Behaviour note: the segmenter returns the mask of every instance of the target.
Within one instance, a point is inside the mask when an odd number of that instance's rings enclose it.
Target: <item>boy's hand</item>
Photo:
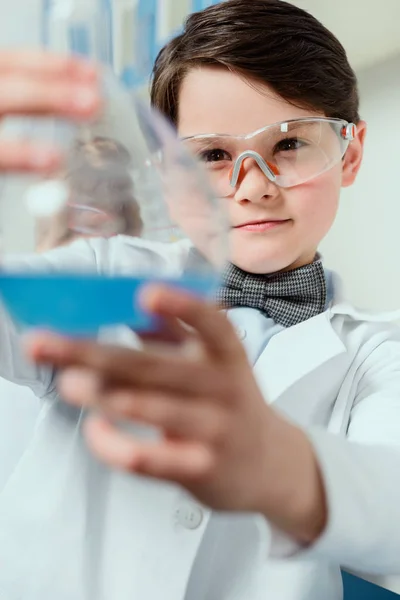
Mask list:
[[[76,58],[64,57],[41,51],[30,51],[0,50],[0,119],[9,116],[50,116],[80,121],[96,117],[100,107],[100,93],[98,87],[98,74],[94,66]],[[0,141],[0,171],[48,173],[60,167],[62,157],[57,149],[43,143],[23,141],[7,140],[1,136]]]
[[[266,403],[257,385],[243,348],[226,316],[211,305],[179,291],[160,287],[148,288],[143,295],[143,304],[147,310],[163,318],[173,338],[180,343],[168,352],[146,340],[144,349],[139,351],[84,341],[73,341],[46,334],[37,334],[30,344],[30,354],[35,360],[66,369],[60,380],[61,394],[72,403],[97,409],[87,420],[86,434],[89,445],[97,456],[112,466],[154,477],[174,481],[184,486],[201,501],[215,509],[262,512],[274,523],[303,541],[311,541],[321,532],[325,521],[325,506],[318,468],[309,442],[302,432],[279,417]],[[112,425],[111,419],[126,419],[158,427],[164,433],[159,441],[151,443],[136,439]]]

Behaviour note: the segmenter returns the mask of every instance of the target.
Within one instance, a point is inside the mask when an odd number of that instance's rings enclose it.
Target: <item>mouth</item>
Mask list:
[[[261,220],[251,221],[238,225],[234,226],[233,229],[245,231],[256,232],[262,232],[266,231],[280,227],[290,222],[290,218],[285,220]]]

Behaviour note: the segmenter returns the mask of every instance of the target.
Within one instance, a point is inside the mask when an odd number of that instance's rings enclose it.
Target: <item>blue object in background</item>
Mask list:
[[[123,83],[125,87],[132,90],[133,89],[140,87],[145,84],[148,80],[148,78],[143,78],[133,66],[129,66],[124,69],[121,74],[120,77],[121,82]]]
[[[400,595],[373,584],[348,573],[342,571],[342,576],[344,588],[344,600],[399,600]]]
[[[151,72],[158,50],[156,35],[157,27],[157,0],[139,0],[135,17],[137,19],[136,28],[137,34],[135,54],[137,58],[137,63],[135,66],[139,75],[147,79]]]
[[[105,37],[105,43],[102,48],[103,52],[101,59],[104,64],[113,65],[114,63],[113,40],[113,0],[98,0],[99,4],[99,13],[101,16],[101,21],[98,25],[102,33]]]
[[[172,32],[169,38],[158,42],[157,37],[157,21],[158,17],[157,0],[138,0],[134,15],[137,34],[134,51],[135,63],[126,67],[120,77],[123,84],[130,89],[134,89],[147,85],[157,54],[168,41],[180,33],[182,29]],[[99,57],[103,63],[113,65],[114,57],[113,47],[114,43],[113,34],[113,0],[97,0],[101,17],[101,22],[93,25],[98,32],[103,32],[106,37],[104,47],[100,44],[103,55]],[[91,45],[90,23],[78,23],[73,25],[69,33],[72,51],[82,56],[93,57],[93,49]],[[48,46],[49,40],[49,15],[52,8],[52,0],[42,0],[41,38],[44,46]],[[191,0],[191,12],[196,12],[217,4],[222,0]]]
[[[69,41],[70,47],[72,52],[81,56],[87,57],[91,56],[91,52],[90,35],[87,27],[84,23],[80,23],[70,27],[68,32],[69,36]]]
[[[221,2],[221,0],[192,0],[192,12],[197,12],[202,10],[210,6],[215,5]]]

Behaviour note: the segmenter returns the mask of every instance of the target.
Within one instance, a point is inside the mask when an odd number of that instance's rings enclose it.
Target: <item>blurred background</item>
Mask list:
[[[400,0],[382,0],[378,3],[364,0],[293,0],[296,4],[312,13],[337,35],[345,47],[359,78],[362,117],[369,123],[365,159],[356,185],[343,191],[341,206],[335,227],[321,248],[328,266],[340,272],[344,279],[347,295],[354,304],[371,309],[394,309],[400,307],[400,268],[398,264],[400,255],[400,198],[398,174],[400,174],[400,37],[399,33],[400,13]],[[98,0],[107,4],[112,22],[113,54],[114,67],[128,85],[141,83],[146,90],[145,81],[158,48],[174,33],[178,31],[187,13],[217,2],[202,0]],[[0,46],[26,45],[35,47],[41,43],[40,33],[43,14],[41,0],[0,0]],[[134,50],[140,47],[140,73],[134,73],[131,68]],[[6,209],[13,210],[11,202]],[[140,27],[133,26],[140,21]]]

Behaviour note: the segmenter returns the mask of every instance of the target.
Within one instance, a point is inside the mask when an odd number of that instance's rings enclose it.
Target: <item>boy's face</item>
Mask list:
[[[311,180],[291,188],[280,188],[266,177],[253,159],[249,158],[244,161],[238,184],[229,197],[222,200],[226,202],[230,223],[230,260],[245,271],[256,273],[267,273],[301,266],[312,261],[319,244],[331,227],[337,211],[341,186],[350,186],[354,181],[361,163],[365,124],[361,122],[357,128],[356,139],[350,143],[344,158],[332,168]],[[252,132],[274,123],[307,117],[325,117],[320,113],[295,107],[275,94],[271,89],[258,83],[252,84],[235,74],[223,68],[205,67],[191,70],[182,83],[179,100],[178,132],[180,137],[212,133],[238,135]],[[260,224],[256,226],[246,225],[255,222]]]

